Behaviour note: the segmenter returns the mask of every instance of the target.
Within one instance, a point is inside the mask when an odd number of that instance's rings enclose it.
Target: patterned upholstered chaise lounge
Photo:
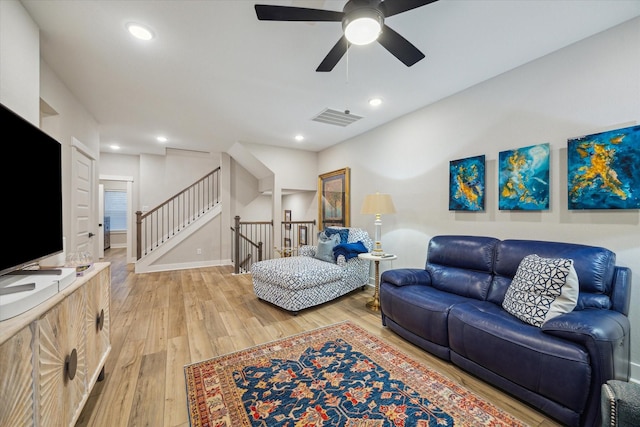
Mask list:
[[[369,262],[354,256],[347,260],[344,255],[339,255],[335,261],[330,262],[317,258],[318,246],[302,246],[296,256],[272,259],[254,263],[251,268],[252,279],[255,293],[258,298],[271,303],[295,314],[300,310],[321,304],[332,300],[367,284],[369,279]],[[366,251],[370,251],[372,247],[372,241],[365,230],[358,228],[349,228],[329,227],[327,231],[341,230],[347,236],[346,247],[361,241]]]

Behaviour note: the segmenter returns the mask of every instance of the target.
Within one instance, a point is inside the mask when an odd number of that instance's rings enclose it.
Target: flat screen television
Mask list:
[[[0,234],[3,248],[0,258],[0,276],[18,270],[43,259],[63,252],[62,174],[60,143],[8,108],[0,103],[0,127],[2,131],[3,164],[0,170],[1,223],[3,229]]]

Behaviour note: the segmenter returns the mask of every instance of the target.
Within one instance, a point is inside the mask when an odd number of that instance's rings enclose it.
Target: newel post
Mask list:
[[[235,219],[234,234],[234,273],[239,275],[240,265],[240,259],[239,261],[240,253],[240,216],[236,215],[234,219]]]
[[[140,260],[142,253],[142,241],[141,243],[142,237],[142,218],[141,220],[142,212],[140,211],[136,211],[136,259]]]

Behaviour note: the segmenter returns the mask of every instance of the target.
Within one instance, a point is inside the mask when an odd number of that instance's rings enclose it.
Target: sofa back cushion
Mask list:
[[[573,260],[579,283],[579,296],[576,310],[587,308],[596,308],[609,309],[611,305],[610,295],[612,290],[612,281],[614,276],[616,256],[613,252],[605,248],[578,244],[529,240],[517,240],[512,239],[499,242],[496,247],[494,271],[495,276],[487,299],[497,304],[502,304],[507,289],[516,273],[522,259],[527,255],[534,254],[544,258],[564,258]]]
[[[482,300],[486,299],[492,279],[493,262],[495,247],[499,241],[495,238],[478,236],[441,235],[433,237],[430,241],[428,247],[426,270],[430,273],[433,287],[445,291],[472,298]]]

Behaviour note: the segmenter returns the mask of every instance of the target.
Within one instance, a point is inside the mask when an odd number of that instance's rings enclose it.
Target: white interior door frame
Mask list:
[[[127,263],[134,263],[136,260],[134,254],[135,243],[133,240],[133,231],[135,226],[135,222],[133,208],[133,176],[104,175],[100,175],[98,180],[121,181],[126,182],[127,202],[127,228],[126,232],[127,252]]]
[[[98,256],[100,260],[104,258],[104,196],[104,185],[99,183],[98,188]]]

